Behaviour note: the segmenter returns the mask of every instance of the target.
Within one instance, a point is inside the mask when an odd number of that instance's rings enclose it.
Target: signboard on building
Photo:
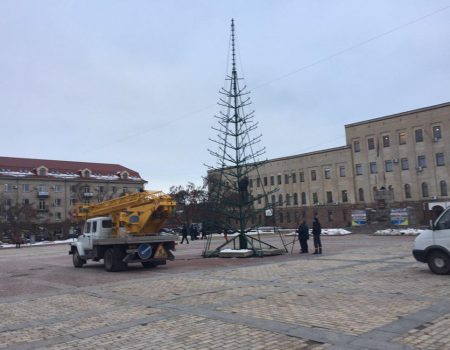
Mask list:
[[[407,208],[402,208],[400,209],[391,209],[390,215],[391,219],[391,223],[392,225],[405,226],[409,224],[408,217],[408,212]]]
[[[352,226],[358,226],[365,225],[367,222],[366,210],[352,210]]]

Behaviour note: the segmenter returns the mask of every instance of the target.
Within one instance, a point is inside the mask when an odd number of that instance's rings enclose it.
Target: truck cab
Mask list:
[[[416,260],[420,262],[427,263],[431,271],[437,274],[450,274],[450,206],[440,215],[432,225],[431,229],[426,230],[415,238],[413,250],[413,255]]]

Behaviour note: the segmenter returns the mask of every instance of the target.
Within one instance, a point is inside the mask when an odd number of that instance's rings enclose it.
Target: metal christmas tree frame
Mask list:
[[[212,127],[217,133],[217,140],[209,139],[217,145],[217,151],[209,150],[210,154],[218,160],[216,166],[209,166],[208,176],[210,216],[214,220],[213,227],[225,232],[238,231],[238,235],[213,250],[210,250],[211,236],[208,238],[203,256],[222,256],[221,249],[226,246],[233,247],[233,250],[248,250],[245,256],[252,255],[258,256],[280,254],[288,250],[281,250],[261,240],[258,233],[256,238],[246,234],[251,230],[250,219],[253,223],[258,213],[266,214],[266,210],[273,210],[273,204],[269,206],[267,199],[269,195],[278,189],[266,192],[259,174],[258,167],[262,162],[258,160],[265,152],[265,148],[257,148],[262,135],[252,136],[258,125],[254,120],[254,111],[245,111],[251,103],[245,84],[241,88],[236,66],[236,56],[234,19],[231,21],[231,75],[227,75],[226,79],[229,83],[228,87],[220,89],[221,98],[218,104],[225,108],[215,117],[218,121],[218,127]],[[249,177],[251,173],[253,178],[262,188],[262,193],[253,197],[249,192]],[[262,208],[256,209],[254,203],[263,201],[266,205]],[[281,235],[280,236],[284,246],[284,241]]]

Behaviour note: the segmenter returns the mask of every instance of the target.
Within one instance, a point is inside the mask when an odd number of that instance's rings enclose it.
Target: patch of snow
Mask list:
[[[322,229],[322,234],[325,235],[347,235],[353,233],[351,232],[341,228],[332,228],[330,229]]]
[[[245,253],[252,252],[252,250],[246,249],[224,249],[219,252],[224,253]]]
[[[390,229],[378,230],[374,232],[374,235],[387,236],[409,235],[417,235],[425,231],[426,230],[419,229],[409,228],[406,228],[402,229]]]

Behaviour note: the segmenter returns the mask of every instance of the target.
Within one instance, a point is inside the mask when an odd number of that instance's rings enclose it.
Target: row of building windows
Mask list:
[[[401,158],[400,161],[398,159],[390,160],[384,160],[384,172],[393,172],[393,164],[400,163],[401,170],[409,170],[409,162],[408,158]],[[417,158],[417,170],[421,170],[427,167],[426,156],[424,155],[419,155]],[[435,156],[436,166],[445,166],[445,160],[444,153],[436,153]],[[377,166],[377,162],[369,162],[369,174],[376,174],[378,171]],[[356,175],[363,175],[363,164],[355,164],[355,171]]]
[[[307,193],[302,191],[299,198],[297,193],[281,195],[280,193],[278,196],[272,194],[270,198],[270,204],[279,206],[302,205],[307,205]],[[448,190],[446,181],[442,180],[439,184],[439,196],[448,196]],[[427,183],[423,182],[421,185],[421,194],[424,199],[430,197]],[[325,200],[327,204],[335,204],[332,191],[327,191],[325,194]],[[403,189],[405,198],[410,199],[412,198],[411,191],[411,187],[409,184],[405,184]],[[348,194],[347,190],[342,190],[340,200],[343,204],[348,202]],[[317,191],[312,193],[311,201],[312,205],[316,204],[320,204]],[[365,201],[364,189],[360,188],[358,190],[358,199],[361,203]],[[258,204],[262,204],[262,200],[264,197],[266,207],[269,203],[269,199],[268,196],[263,197],[261,195],[258,199]],[[393,189],[390,185],[388,190],[393,191]],[[378,190],[374,187],[374,192]]]
[[[442,137],[442,131],[441,126],[432,126],[432,137],[434,142],[439,141]],[[414,138],[416,143],[424,142],[424,130],[420,128],[414,130]],[[407,133],[402,131],[398,133],[398,145],[405,145],[407,142]],[[389,134],[384,134],[386,135],[382,135],[382,146],[385,148],[391,146],[391,140]],[[375,145],[375,138],[372,137],[367,139],[367,146],[368,150],[375,150],[376,146]],[[361,152],[361,145],[359,140],[355,140],[353,143],[353,148],[355,153]],[[378,142],[377,145],[378,148]]]
[[[442,180],[439,183],[439,196],[443,196],[444,197],[448,196],[448,187],[446,181]],[[423,182],[421,185],[421,197],[426,198],[430,197],[429,188],[427,183]],[[404,194],[405,199],[410,199],[412,198],[411,191],[411,185],[409,184],[404,184],[403,188]],[[363,202],[365,201],[364,189],[360,188],[358,190],[358,201]],[[390,185],[388,190],[393,191],[392,185],[391,187]],[[374,192],[378,190],[374,187]]]
[[[85,193],[91,193],[91,188],[88,186],[84,186],[80,188],[74,184],[71,188],[71,192],[76,193],[80,192]],[[5,183],[3,186],[3,191],[8,193],[9,192],[13,192],[14,190],[18,190],[19,186],[13,185],[9,183]],[[30,184],[21,184],[20,188],[22,192],[27,193],[32,191]],[[47,185],[39,184],[36,189],[40,193],[48,193],[48,189]],[[62,193],[62,185],[55,184],[49,187],[56,193]],[[105,186],[100,186],[95,189],[100,193],[105,193]],[[111,190],[113,193],[117,193],[117,187],[112,185]],[[122,191],[126,193],[129,191],[128,187],[122,187]],[[135,191],[139,192],[141,188],[139,186]]]
[[[301,192],[299,197],[297,193],[289,194],[278,194],[278,196],[272,194],[270,198],[270,203],[274,206],[286,206],[295,205],[307,205],[307,192]],[[337,203],[333,199],[333,192],[328,190],[325,194],[326,198],[326,203],[333,204]],[[348,203],[348,194],[347,190],[341,190],[341,199],[342,203]],[[313,204],[320,204],[317,191],[312,193],[311,202]],[[269,196],[260,196],[258,199],[258,204],[262,204],[263,197],[265,200],[265,205],[269,204]]]
[[[284,174],[284,182],[282,181],[283,179],[282,175],[277,175],[276,180],[277,178],[276,185],[278,185],[293,183],[297,183],[297,175],[295,172],[290,174]],[[275,186],[275,176],[265,177],[256,179],[256,187],[261,187],[261,185],[266,186]],[[318,178],[317,170],[310,170],[310,180],[315,182]],[[324,169],[324,179],[331,179],[331,169],[332,168],[328,167]],[[346,177],[346,169],[344,165],[340,165],[339,168],[339,173],[340,177]],[[299,182],[305,182],[305,172],[300,172],[298,178]],[[254,183],[253,179],[249,179],[249,187],[252,188],[254,187]]]

